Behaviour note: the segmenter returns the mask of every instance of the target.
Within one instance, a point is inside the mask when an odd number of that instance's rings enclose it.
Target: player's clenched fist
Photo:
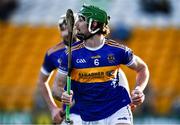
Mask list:
[[[63,92],[61,97],[61,101],[65,104],[67,104],[72,105],[72,101],[73,91],[71,89],[70,94],[70,95],[66,92],[68,91]]]
[[[135,105],[139,105],[143,103],[144,102],[145,96],[142,90],[138,87],[137,87],[132,91],[131,95],[132,103]]]
[[[130,107],[132,112],[134,112],[137,106],[132,103],[130,103]]]
[[[51,114],[53,122],[53,123],[58,124],[60,124],[63,120],[65,115],[62,109],[57,107],[55,107],[51,110]]]

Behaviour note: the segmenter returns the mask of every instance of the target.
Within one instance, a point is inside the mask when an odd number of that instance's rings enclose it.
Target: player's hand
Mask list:
[[[137,106],[132,103],[130,103],[130,107],[132,112],[135,110]]]
[[[63,121],[65,114],[64,116],[64,112],[61,108],[55,107],[51,110],[51,112],[52,120],[54,124],[59,124]]]
[[[67,104],[72,105],[73,101],[72,102],[73,92],[74,91],[70,90],[70,95],[66,92],[68,91],[63,92],[61,98],[61,102],[62,100],[63,104]]]
[[[132,91],[131,96],[132,102],[133,104],[138,106],[139,105],[143,103],[145,98],[145,96],[142,90],[137,87],[137,88]]]

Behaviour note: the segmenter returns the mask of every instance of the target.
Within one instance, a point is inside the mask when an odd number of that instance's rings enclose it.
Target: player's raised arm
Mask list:
[[[128,67],[136,71],[137,72],[136,79],[136,84],[135,88],[132,92],[131,95],[132,93],[132,103],[136,105],[140,105],[142,102],[143,104],[143,102],[145,98],[145,96],[143,92],[148,82],[149,78],[149,72],[148,68],[146,64],[140,57],[136,56],[134,56],[134,60],[132,64],[129,66]]]

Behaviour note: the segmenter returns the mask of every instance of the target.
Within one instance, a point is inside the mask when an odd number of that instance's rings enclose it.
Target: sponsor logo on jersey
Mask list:
[[[76,63],[86,63],[86,60],[84,59],[76,59]]]
[[[79,73],[79,78],[87,79],[92,78],[90,79],[95,78],[101,78],[105,77],[105,73],[103,72],[93,72],[91,73]]]
[[[107,71],[106,74],[106,75],[110,77],[113,76],[113,75],[115,71],[113,70],[109,70],[111,71]]]
[[[101,56],[99,55],[95,55],[97,56],[93,56],[90,58],[95,59],[101,58]]]
[[[119,67],[120,66],[109,66],[105,67],[94,67],[90,68],[74,69],[72,71],[72,80],[77,81],[81,83],[90,83],[105,82],[115,80],[113,79],[117,77],[117,71]]]
[[[107,76],[108,77],[113,77],[114,75],[114,70],[109,71],[104,72],[102,71],[103,72],[99,72],[85,73],[87,72],[83,73],[84,72],[80,73],[79,74],[79,78],[87,79],[92,78],[90,79],[99,78],[103,78]]]

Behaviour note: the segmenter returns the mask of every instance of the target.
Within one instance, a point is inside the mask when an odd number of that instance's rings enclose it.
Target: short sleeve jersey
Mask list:
[[[61,54],[64,52],[65,48],[64,44],[65,43],[61,42],[55,46],[51,48],[47,51],[45,56],[44,59],[41,69],[41,72],[46,75],[48,75],[46,76],[50,75],[51,72],[55,70],[59,67],[60,59],[59,59]],[[79,114],[78,110],[75,104],[73,107],[72,106],[70,112],[72,113]]]
[[[134,55],[132,51],[127,47],[114,41],[105,39],[103,45],[97,49],[94,50],[85,46],[83,42],[73,46],[72,49],[72,66],[71,79],[72,79],[71,83],[72,89],[74,92],[75,102],[79,108],[80,113],[81,117],[84,121],[91,121],[100,120],[106,118],[114,113],[131,102],[129,94],[127,88],[123,86],[120,78],[119,71],[121,65],[126,65],[128,66],[134,63]],[[68,66],[67,67],[68,56],[68,52],[64,51],[60,58],[61,62],[58,70],[60,73],[67,74]]]

